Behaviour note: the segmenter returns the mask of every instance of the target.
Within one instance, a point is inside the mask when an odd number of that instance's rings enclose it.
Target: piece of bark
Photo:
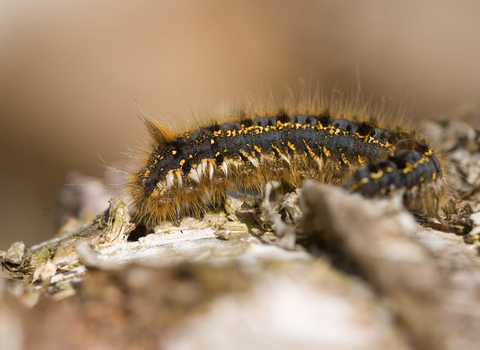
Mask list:
[[[414,237],[415,228],[412,216],[401,206],[401,198],[390,200],[370,201],[360,197],[348,195],[340,189],[310,181],[305,181],[302,192],[302,206],[304,214],[300,228],[304,235],[312,237],[326,236],[328,241],[352,260],[361,275],[365,278],[385,297],[392,302],[394,308],[405,327],[410,333],[417,349],[477,349],[480,337],[476,331],[480,326],[480,312],[478,296],[473,293],[465,302],[476,312],[468,312],[457,304],[458,288],[448,277],[451,272],[442,267],[442,263],[456,257],[443,256],[439,262],[430,250],[417,241]],[[468,260],[470,265],[480,269],[479,260],[471,255]],[[480,281],[477,281],[471,289],[479,291]],[[468,255],[464,246],[464,253]]]
[[[276,243],[278,239],[271,233],[259,235],[246,216],[244,222],[230,221],[223,214],[207,214],[203,220],[185,219],[180,226],[164,225],[151,234],[132,242],[125,240],[125,228],[131,228],[128,215],[121,203],[112,203],[109,211],[75,233],[27,250],[24,260],[33,267],[31,257],[48,247],[49,258],[40,263],[38,258],[35,269],[19,271],[29,280],[22,285],[10,283],[8,290],[15,293],[22,302],[15,314],[20,321],[18,328],[23,349],[43,350],[100,348],[107,349],[178,349],[187,343],[191,349],[216,349],[221,344],[230,349],[263,348],[269,343],[279,349],[299,349],[364,350],[374,348],[409,349],[407,342],[398,331],[390,312],[365,282],[349,276],[331,266],[328,260],[318,259],[303,251],[281,249]],[[190,335],[198,332],[205,335],[198,341]],[[75,265],[66,263],[76,261],[84,268],[80,273]],[[3,327],[0,323],[0,345]]]

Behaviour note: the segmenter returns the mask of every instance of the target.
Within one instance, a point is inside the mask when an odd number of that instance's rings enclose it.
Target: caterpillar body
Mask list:
[[[276,180],[297,188],[305,178],[313,178],[323,182],[340,185],[349,192],[355,192],[367,197],[389,196],[400,191],[404,191],[404,204],[410,211],[424,211],[430,216],[435,215],[440,207],[448,213],[453,210],[447,203],[451,192],[442,162],[432,148],[414,132],[379,127],[376,122],[335,117],[327,110],[320,113],[288,113],[284,111],[265,116],[242,117],[238,120],[211,124],[192,131],[175,134],[152,119],[144,118],[144,122],[153,140],[152,149],[141,167],[131,172],[128,179],[126,198],[136,219],[154,225],[166,220],[177,221],[183,216],[198,212],[213,202],[220,202],[225,199],[228,191],[261,191],[266,182]]]

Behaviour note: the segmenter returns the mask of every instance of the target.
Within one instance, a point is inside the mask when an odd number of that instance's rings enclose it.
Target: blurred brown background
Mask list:
[[[478,103],[480,94],[480,3],[475,1],[324,1],[257,1],[253,0],[239,1],[212,0],[202,1],[59,1],[8,0],[0,2],[0,249],[6,249],[11,242],[21,240],[30,245],[53,236],[56,193],[68,171],[77,170],[95,176],[104,172],[103,162],[112,163],[118,161],[128,146],[134,146],[147,136],[138,118],[140,108],[151,115],[175,121],[182,116],[190,118],[189,106],[212,110],[225,99],[241,102],[249,91],[256,91],[262,82],[279,95],[301,79],[321,84],[327,92],[338,82],[356,83],[358,75],[365,95],[385,95],[400,105],[407,95],[416,117],[423,118],[449,111],[466,102]]]

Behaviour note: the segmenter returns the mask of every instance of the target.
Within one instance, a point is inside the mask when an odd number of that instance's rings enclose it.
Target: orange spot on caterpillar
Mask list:
[[[374,172],[370,173],[370,177],[375,180],[382,178],[383,174],[383,171],[382,170],[378,170],[378,172]]]
[[[342,160],[347,166],[351,166],[351,164],[347,159],[344,153],[342,153],[341,156]]]
[[[326,157],[329,158],[331,156],[331,152],[324,146],[323,147],[323,151]]]

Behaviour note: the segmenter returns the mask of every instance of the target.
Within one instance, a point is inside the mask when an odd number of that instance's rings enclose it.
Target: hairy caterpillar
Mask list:
[[[183,216],[201,211],[212,202],[220,202],[225,199],[228,191],[261,191],[266,181],[277,180],[297,188],[305,178],[313,178],[320,181],[343,186],[349,192],[357,192],[367,197],[388,196],[404,190],[404,204],[411,211],[423,211],[432,216],[441,208],[449,214],[453,210],[448,200],[451,194],[445,170],[439,157],[416,132],[395,128],[383,128],[373,116],[367,121],[361,110],[346,119],[344,113],[324,109],[313,112],[303,113],[282,110],[264,116],[253,114],[222,123],[213,123],[192,131],[175,134],[151,118],[143,118],[153,141],[151,153],[146,157],[142,166],[129,174],[126,197],[136,219],[154,225],[164,220],[177,221]]]

